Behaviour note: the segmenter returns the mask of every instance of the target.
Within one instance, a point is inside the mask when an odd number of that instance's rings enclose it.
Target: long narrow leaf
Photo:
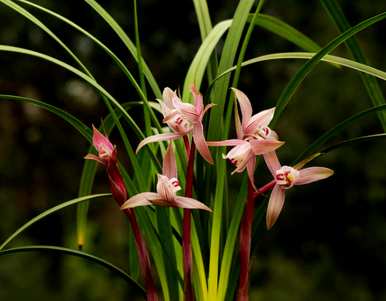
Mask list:
[[[103,259],[93,255],[83,252],[67,248],[55,246],[39,245],[35,246],[33,245],[28,246],[13,248],[0,251],[0,256],[29,252],[46,252],[73,256],[81,258],[93,263],[103,266],[135,287],[144,293],[144,288],[134,279],[123,270],[111,263]]]
[[[292,78],[283,91],[280,96],[277,104],[274,117],[271,123],[271,126],[275,126],[279,118],[290,101],[295,92],[302,82],[306,77],[320,61],[324,56],[332,51],[338,46],[354,35],[363,30],[374,24],[383,20],[386,18],[386,11],[373,17],[367,19],[361,22],[355,26],[346,31],[330,42],[324,47],[310,60],[305,63],[297,72]]]
[[[337,135],[350,125],[360,119],[372,113],[381,111],[386,110],[386,105],[380,105],[382,106],[373,107],[369,109],[365,110],[353,115],[339,123],[331,129],[325,133],[317,139],[305,149],[303,153],[299,155],[295,162],[298,162],[303,159],[320,150],[320,147],[324,144],[329,140]]]
[[[358,62],[341,57],[332,55],[326,55],[320,60],[322,61],[356,70],[367,74],[381,79],[386,81],[386,72],[375,68],[365,64],[359,63]],[[240,66],[245,67],[257,63],[261,62],[274,60],[293,59],[309,59],[313,58],[316,53],[310,52],[286,52],[282,53],[276,53],[264,55],[245,61]],[[216,77],[215,81],[227,74],[237,69],[235,65],[225,71],[221,74]],[[215,84],[213,82],[211,85]]]
[[[350,28],[350,25],[338,3],[334,0],[320,0],[327,12],[336,24],[341,32],[346,30]],[[369,77],[365,75],[361,75],[361,79],[374,106],[378,105],[385,104],[385,100],[381,89],[376,79]],[[354,36],[346,41],[346,45],[351,52],[356,61],[360,63],[366,64],[367,60]],[[379,118],[384,130],[386,131],[386,113],[381,113],[381,111],[378,115]]]
[[[72,126],[87,140],[91,143],[91,131],[88,126],[87,126],[77,118],[66,111],[42,101],[28,97],[19,96],[13,95],[0,94],[0,99],[7,101],[15,101],[33,104],[34,105],[40,108],[42,108],[58,116],[64,120]]]
[[[30,220],[23,225],[12,234],[1,244],[0,249],[1,250],[11,242],[17,236],[28,228],[35,223],[52,214],[63,209],[68,207],[91,199],[100,197],[109,196],[109,192],[104,194],[98,194],[81,197],[70,200],[53,207],[43,212]]]
[[[361,142],[365,142],[371,140],[378,139],[382,139],[386,138],[386,133],[381,133],[379,134],[367,135],[345,140],[332,145],[325,148],[321,150],[320,154],[322,155],[327,153],[338,148],[340,148],[344,146],[349,146],[349,145]]]

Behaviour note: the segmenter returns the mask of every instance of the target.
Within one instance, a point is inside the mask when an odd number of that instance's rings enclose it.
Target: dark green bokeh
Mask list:
[[[385,141],[380,140],[338,150],[314,162],[334,169],[336,174],[328,180],[293,189],[288,193],[286,206],[276,226],[270,232],[260,231],[253,257],[251,292],[251,300],[386,300],[384,281],[386,277],[386,210]],[[0,102],[0,241],[6,237],[20,225],[41,211],[76,196],[83,159],[88,147],[83,138],[61,120],[32,106]],[[104,269],[73,258],[34,254],[0,257],[0,300],[134,300],[132,293],[121,279],[114,277]],[[302,85],[278,124],[277,131],[287,143],[279,152],[282,161],[289,163],[310,143],[325,131],[352,114],[369,107],[371,103],[357,72],[321,63]],[[147,0],[139,3],[140,25],[143,54],[161,87],[182,88],[184,76],[201,40],[191,1],[164,2]],[[98,123],[106,111],[94,91],[68,73],[52,65],[29,57],[0,52],[0,92],[36,97],[65,109],[74,114],[87,124]],[[101,200],[90,207],[90,243],[86,250],[127,268],[128,225],[114,204]],[[37,14],[55,32],[78,53],[97,78],[119,101],[138,100],[136,95],[123,76],[107,57],[87,39],[51,18]],[[301,61],[274,61],[247,67],[242,72],[239,88],[250,96],[256,111],[273,105],[288,81],[301,65]],[[323,46],[339,33],[318,1],[287,1],[266,1],[264,12],[280,18],[297,28]],[[61,49],[40,30],[4,5],[0,5],[0,43],[29,48],[72,62]],[[135,73],[137,68],[121,43],[87,5],[76,1],[38,1],[43,5],[62,13],[93,33],[115,51]],[[73,207],[34,226],[13,244],[53,244],[75,247],[75,211]],[[382,22],[356,36],[371,65],[386,70],[384,35],[386,24]],[[295,46],[260,29],[255,29],[247,54],[248,58],[267,53],[299,50]],[[339,1],[352,24],[384,11],[386,4],[383,0],[354,1]],[[133,38],[134,31],[131,3],[115,1],[100,1]],[[374,114],[350,127],[337,140],[383,131]],[[234,1],[210,1],[210,9],[214,23],[232,16],[235,6]],[[98,176],[95,191],[108,191],[102,171]],[[334,53],[346,57],[351,57],[343,45]],[[262,168],[261,179],[267,176],[266,170]],[[380,82],[382,90],[386,93],[384,82]]]

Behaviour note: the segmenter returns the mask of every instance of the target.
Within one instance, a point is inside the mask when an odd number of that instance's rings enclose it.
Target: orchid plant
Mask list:
[[[134,0],[135,44],[103,6],[92,0],[85,1],[96,14],[111,28],[126,47],[141,75],[137,79],[125,64],[126,58],[121,58],[95,36],[72,21],[46,7],[28,1],[0,0],[4,4],[32,22],[57,42],[74,60],[74,66],[43,53],[9,45],[0,45],[0,51],[22,54],[43,59],[75,74],[94,88],[107,107],[108,113],[98,127],[89,127],[68,112],[42,101],[21,96],[0,95],[0,99],[13,99],[33,103],[59,116],[75,128],[92,146],[85,157],[79,197],[47,210],[17,230],[0,247],[0,255],[32,249],[6,248],[13,239],[32,224],[57,211],[77,204],[77,223],[76,246],[66,247],[48,246],[32,246],[34,250],[47,249],[88,259],[109,269],[127,281],[130,287],[139,289],[148,300],[249,300],[252,239],[259,239],[253,229],[262,225],[254,217],[261,213],[266,216],[266,231],[276,225],[277,231],[286,224],[278,222],[288,189],[328,178],[334,174],[332,169],[324,167],[302,167],[333,150],[354,142],[385,137],[383,133],[364,137],[358,137],[328,145],[329,140],[361,117],[376,111],[382,126],[386,130],[386,117],[382,112],[386,107],[383,97],[379,96],[377,82],[366,76],[364,83],[373,102],[371,108],[348,118],[325,133],[304,149],[291,166],[281,165],[278,156],[282,148],[293,143],[284,137],[279,138],[280,124],[286,117],[284,113],[294,94],[308,74],[323,60],[333,69],[341,65],[386,80],[385,72],[369,66],[362,62],[328,55],[337,47],[362,30],[386,18],[386,12],[369,18],[353,27],[342,29],[342,33],[321,48],[307,36],[277,18],[261,13],[265,1],[243,0],[238,3],[234,17],[212,26],[206,1],[193,1],[203,40],[193,59],[182,84],[177,78],[173,86],[184,85],[180,93],[168,87],[161,90],[142,54],[137,16],[137,4]],[[109,55],[134,89],[140,101],[123,104],[106,90],[79,58],[47,25],[30,12],[33,8],[53,17],[83,34]],[[127,253],[130,265],[122,269],[107,261],[90,254],[87,225],[89,200],[98,197],[114,200],[129,223],[127,242],[136,252]],[[242,67],[246,65],[280,58],[308,60],[293,76],[273,106],[256,95],[242,92],[239,83]],[[307,52],[272,54],[245,60],[245,51],[251,40],[251,33],[259,25]],[[105,170],[109,191],[105,194],[91,194],[97,166]],[[327,9],[334,17],[335,0],[324,0]],[[135,115],[130,111],[134,105],[141,107],[140,114]],[[260,112],[253,115],[253,108],[266,107]],[[272,180],[265,184],[267,175]]]

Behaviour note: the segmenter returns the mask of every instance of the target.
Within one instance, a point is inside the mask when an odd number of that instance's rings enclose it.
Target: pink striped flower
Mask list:
[[[127,198],[127,191],[124,182],[120,173],[117,166],[117,151],[115,146],[110,142],[108,138],[101,133],[93,126],[93,144],[97,151],[99,155],[88,154],[84,157],[85,159],[94,160],[104,165],[109,179],[110,187],[113,197],[118,203],[120,206]]]
[[[192,198],[179,196],[176,194],[181,188],[177,176],[177,172],[175,158],[171,144],[169,144],[163,163],[163,174],[158,176],[158,182],[156,188],[157,192],[144,192],[133,196],[126,201],[121,207],[121,209],[133,208],[133,207],[150,205],[167,206],[191,209],[199,209],[211,211],[206,205]]]
[[[287,166],[282,166],[279,161],[275,152],[264,154],[264,157],[266,164],[274,178],[275,183],[269,201],[267,210],[266,221],[267,228],[270,229],[275,223],[284,205],[285,197],[285,190],[286,190],[296,185],[302,185],[307,184],[327,178],[333,175],[334,171],[328,168],[322,167],[316,167],[302,168],[297,166],[293,167]]]
[[[93,127],[93,136],[92,141],[93,145],[97,151],[98,155],[91,154],[87,154],[84,159],[87,159],[94,160],[106,166],[112,163],[116,163],[117,161],[117,153],[116,148],[109,140],[109,139],[96,129],[93,124],[92,129]]]
[[[252,116],[252,106],[247,96],[242,91],[232,88],[235,94],[239,104],[242,117],[241,123],[239,116],[236,116],[236,127],[237,139],[232,139],[221,141],[209,141],[206,143],[210,146],[235,146],[223,158],[228,159],[237,167],[232,173],[240,173],[247,169],[249,178],[252,184],[254,183],[254,174],[256,162],[256,156],[271,152],[275,150],[285,143],[278,140],[277,134],[268,127],[273,117],[275,108],[267,109]]]
[[[161,102],[161,107],[164,118],[163,122],[167,124],[172,131],[171,133],[164,133],[150,136],[141,141],[137,148],[137,152],[144,146],[149,143],[163,141],[169,141],[174,140],[189,134],[192,134],[193,140],[196,146],[197,150],[206,161],[213,164],[213,160],[208,148],[204,135],[202,121],[204,114],[214,105],[210,104],[205,106],[203,104],[203,96],[198,92],[194,86],[192,86],[191,91],[194,97],[194,105],[188,103],[182,102],[175,92],[169,88],[165,88],[163,92],[163,102]]]

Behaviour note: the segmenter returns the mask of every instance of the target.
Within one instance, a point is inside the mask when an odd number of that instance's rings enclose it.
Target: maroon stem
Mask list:
[[[151,264],[149,254],[143,238],[142,237],[135,215],[134,211],[132,209],[128,209],[124,211],[128,217],[134,234],[137,251],[139,256],[139,260],[141,269],[141,273],[145,284],[147,296],[147,301],[158,301],[159,299],[157,293],[157,291],[152,274]]]
[[[249,180],[248,185],[248,191],[247,202],[242,221],[240,227],[240,273],[239,286],[237,296],[238,294],[237,301],[248,301],[249,274],[250,258],[253,218],[254,214],[255,200],[258,196],[267,191],[273,188],[275,181],[273,180],[260,188],[256,191],[254,191],[253,186]]]
[[[128,218],[132,229],[134,234],[137,252],[138,254],[141,272],[145,284],[147,297],[147,301],[158,301],[159,299],[157,293],[157,291],[153,277],[149,253],[144,239],[141,234],[139,226],[137,222],[135,214],[133,209],[124,210],[124,212]],[[116,162],[110,162],[106,168],[108,176],[113,197],[117,203],[119,207],[127,200],[128,196],[126,188],[123,180],[119,170],[117,166]]]
[[[184,209],[183,224],[183,239],[182,243],[184,260],[184,289],[185,301],[190,301],[194,300],[193,290],[192,285],[191,279],[192,267],[192,260],[191,237],[191,209]],[[185,197],[192,197],[194,164],[195,146],[193,142],[189,148],[189,142],[184,136],[184,139],[186,150],[189,154],[186,176]]]

